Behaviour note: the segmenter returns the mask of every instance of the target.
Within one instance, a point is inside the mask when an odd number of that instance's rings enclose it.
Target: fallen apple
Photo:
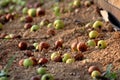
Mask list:
[[[32,26],[32,24],[28,23],[27,22],[24,26],[24,29],[30,29]]]
[[[50,44],[46,42],[40,42],[38,46],[38,50],[41,51],[44,49],[48,49],[50,46]]]
[[[89,33],[89,38],[94,39],[98,37],[99,35],[100,34],[96,31],[94,30],[90,32]]]
[[[55,41],[55,48],[57,49],[58,48],[62,48],[63,46],[63,39],[58,39],[60,40]]]
[[[41,28],[43,26],[47,26],[49,24],[49,20],[47,19],[43,19],[40,23]]]
[[[47,74],[46,73],[46,68],[42,67],[41,67],[37,69],[37,73],[41,75]]]
[[[77,48],[78,40],[74,42],[71,44],[71,50],[73,51],[77,51]]]
[[[36,9],[32,8],[30,9],[28,9],[28,15],[32,17],[35,17],[36,15]]]
[[[55,30],[53,29],[48,29],[47,32],[48,35],[53,36],[55,35]]]
[[[103,49],[105,49],[107,46],[106,42],[103,40],[98,41],[98,45],[97,43],[98,48]]]
[[[93,28],[97,30],[101,29],[103,26],[103,22],[99,21],[95,21],[93,25]]]
[[[75,7],[80,7],[81,3],[81,1],[79,0],[74,0],[73,5]]]
[[[36,58],[34,57],[29,57],[29,59],[31,59],[33,63],[33,66],[37,65],[37,61],[38,62]]]
[[[81,52],[76,52],[74,55],[74,59],[77,60],[83,60],[84,56]]]
[[[54,77],[50,74],[44,74],[41,79],[42,80],[54,80]]]
[[[25,16],[27,17],[23,17],[23,22],[30,23],[34,20],[33,19],[31,16]]]
[[[71,54],[70,53],[66,53],[61,57],[63,57],[62,60],[64,62],[68,61],[66,60],[69,59],[71,58]]]
[[[36,43],[33,43],[34,48],[37,50],[38,50],[38,43],[34,42]]]
[[[20,50],[24,50],[27,49],[27,43],[23,41],[21,41],[18,45],[18,46]]]
[[[51,54],[51,60],[54,61],[54,59],[58,56],[60,56],[60,53],[59,52],[55,52]]]
[[[63,26],[65,26],[63,21],[58,19],[59,20],[55,20],[53,24],[54,24],[54,28],[57,29],[61,29],[65,27]]]
[[[28,59],[24,59],[23,64],[24,67],[28,67],[33,66],[33,61],[31,59],[27,58]]]
[[[96,77],[101,76],[101,73],[98,71],[94,71],[91,73],[91,77],[94,79],[96,79]]]
[[[87,50],[87,44],[86,46],[85,42],[79,42],[77,45],[77,50],[83,52]]]
[[[7,0],[5,1],[0,1],[0,7],[4,8],[8,6],[9,2]]]
[[[46,64],[48,61],[48,59],[44,58],[40,58],[38,62],[38,64],[43,65],[41,64]]]
[[[60,16],[60,7],[59,6],[55,6],[53,10],[55,15],[58,16]]]
[[[51,28],[53,25],[54,24],[50,23],[47,25],[47,28]]]
[[[96,44],[95,40],[88,40],[87,42],[87,46],[91,47],[95,47],[96,45]]]
[[[37,8],[36,13],[37,16],[41,16],[40,17],[45,15],[45,10],[42,8]]]
[[[22,13],[26,15],[28,11],[28,9],[29,8],[25,7],[22,9]]]
[[[99,71],[100,73],[100,69],[96,66],[90,66],[88,70],[89,75],[90,74],[94,71]]]
[[[24,59],[22,59],[19,61],[19,65],[22,66],[23,66]]]
[[[71,59],[67,59],[66,62],[68,64],[74,63],[75,61],[75,59],[73,58],[69,58]]]
[[[54,10],[55,13],[59,13],[60,11],[60,7],[56,6],[55,6],[53,10]]]
[[[31,29],[29,30],[32,32],[37,31],[40,27],[37,25],[32,25]]]
[[[58,57],[57,55],[54,59],[55,62],[62,62],[62,56],[60,54]]]

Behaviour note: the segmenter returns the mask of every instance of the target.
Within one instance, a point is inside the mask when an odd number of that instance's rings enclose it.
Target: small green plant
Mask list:
[[[108,66],[105,73],[106,73],[105,76],[107,78],[111,80],[115,80],[117,77],[117,73],[110,70],[112,70],[112,64],[111,64],[109,65]]]
[[[117,74],[120,73],[120,71],[115,71],[117,72],[112,71],[112,64],[109,64],[107,67],[106,71],[100,76],[96,76],[96,77],[92,79],[94,80],[116,80],[117,78]]]
[[[15,56],[14,56],[10,58],[7,64],[4,68],[4,70],[3,68],[0,72],[0,78],[3,77],[8,77],[9,76],[8,73],[9,69],[11,66],[15,58]]]

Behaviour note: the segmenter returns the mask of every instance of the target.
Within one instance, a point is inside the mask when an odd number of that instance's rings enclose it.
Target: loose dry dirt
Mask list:
[[[51,47],[46,51],[35,51],[31,50],[36,58],[40,58],[42,56],[46,57],[49,60],[47,64],[43,65],[47,67],[48,72],[52,74],[56,78],[59,80],[92,80],[87,70],[88,70],[89,66],[94,65],[98,66],[101,70],[103,73],[106,69],[106,68],[109,64],[113,64],[113,71],[118,71],[120,68],[120,32],[111,31],[107,30],[109,28],[106,26],[110,26],[110,24],[106,24],[103,20],[104,24],[104,30],[99,33],[102,35],[97,38],[98,40],[102,39],[106,41],[107,43],[107,48],[103,49],[93,48],[88,48],[88,50],[84,52],[83,53],[85,57],[85,59],[81,61],[77,61],[74,63],[70,64],[66,64],[62,62],[54,62],[50,60],[50,56],[52,52],[59,51],[63,54],[65,53],[69,53],[73,54],[70,47],[72,42],[76,41],[77,37],[79,41],[83,41],[85,42],[89,39],[88,34],[90,31],[90,29],[86,28],[85,25],[88,22],[97,20],[101,18],[96,11],[96,5],[94,4],[89,7],[85,7],[84,5],[80,5],[82,6],[76,10],[78,10],[76,13],[76,11],[61,14],[61,18],[65,24],[65,28],[60,30],[55,30],[56,32],[55,36],[49,37],[46,32],[49,29],[45,26],[43,27],[42,28],[35,32],[30,32],[30,30],[25,30],[23,27],[25,23],[21,23],[20,21],[20,17],[16,18],[14,18],[16,19],[5,24],[3,30],[0,31],[0,34],[4,33],[11,34],[18,34],[22,36],[22,38],[18,39],[11,39],[7,40],[3,39],[0,39],[0,64],[3,68],[4,67],[11,56],[16,55],[16,57],[11,68],[10,69],[9,73],[10,75],[10,79],[8,80],[30,80],[31,76],[37,75],[36,70],[36,69],[40,67],[40,65],[35,66],[27,68],[18,65],[19,60],[27,58],[24,54],[26,50],[22,50],[22,52],[18,47],[18,43],[21,41],[25,41],[30,45],[31,45],[35,42],[41,43],[39,42],[43,41],[47,41],[46,42],[50,43]],[[39,24],[42,19],[46,18],[52,22],[56,19],[50,7],[55,3],[52,1],[46,1],[46,2],[43,6],[46,10],[46,15],[42,17],[36,17],[34,18],[34,22],[31,23],[33,24]],[[59,39],[61,37],[64,41],[64,48],[62,49],[52,50],[55,41]],[[61,7],[66,7],[68,6],[68,2],[71,2],[71,0],[66,0],[62,3],[60,3]],[[118,74],[118,80],[120,79],[120,74]]]

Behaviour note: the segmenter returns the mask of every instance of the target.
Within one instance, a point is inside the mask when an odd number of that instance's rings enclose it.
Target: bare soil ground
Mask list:
[[[107,1],[118,8],[120,8],[120,0],[109,0]]]
[[[85,7],[84,5],[80,5],[82,6],[76,10],[78,10],[77,12],[75,11],[61,14],[61,18],[65,24],[65,28],[64,28],[60,30],[55,30],[56,32],[55,36],[49,37],[48,37],[46,32],[48,29],[46,26],[42,27],[42,28],[35,32],[30,32],[30,30],[25,30],[23,27],[25,23],[21,23],[20,21],[20,17],[16,18],[12,21],[9,22],[5,24],[3,30],[0,31],[0,34],[4,33],[11,34],[18,34],[22,36],[20,39],[11,39],[7,40],[3,39],[0,39],[0,64],[3,68],[4,67],[10,58],[11,56],[16,55],[16,57],[9,72],[10,76],[9,80],[30,80],[31,76],[37,75],[36,70],[36,69],[40,67],[40,65],[35,66],[27,68],[18,65],[19,60],[27,58],[28,57],[23,54],[28,50],[23,50],[21,51],[18,47],[18,43],[21,41],[25,41],[30,45],[31,45],[35,42],[41,43],[39,42],[44,41],[45,41],[51,44],[50,48],[46,51],[41,51],[43,52],[30,50],[30,51],[34,53],[35,58],[40,58],[41,56],[45,57],[49,60],[47,64],[43,65],[47,67],[48,72],[52,74],[56,78],[59,80],[92,80],[89,74],[88,73],[88,69],[91,65],[95,65],[99,67],[100,68],[102,72],[104,72],[109,64],[113,64],[113,71],[118,71],[120,68],[120,32],[110,31],[105,27],[109,25],[104,22],[104,26],[106,30],[100,32],[101,36],[98,37],[98,40],[104,39],[107,43],[107,48],[103,49],[93,48],[88,48],[88,50],[84,52],[83,53],[85,57],[85,59],[80,61],[75,61],[75,62],[71,64],[67,64],[62,62],[54,62],[50,60],[50,56],[52,52],[59,51],[63,54],[65,53],[69,53],[73,54],[70,47],[73,41],[74,42],[77,37],[79,41],[83,41],[85,42],[89,40],[88,33],[90,32],[88,28],[85,27],[85,24],[91,21],[96,21],[94,20],[102,19],[101,18],[96,11],[96,5],[94,4],[89,7]],[[56,18],[53,13],[50,7],[55,3],[52,1],[46,1],[44,5],[41,7],[44,7],[46,11],[46,15],[42,17],[36,17],[34,18],[34,22],[31,23],[33,24],[39,24],[42,19],[46,18],[51,22],[53,22]],[[55,41],[59,39],[60,38],[64,39],[64,48],[62,49],[52,50]],[[66,7],[68,6],[68,2],[71,2],[71,0],[64,0],[66,1],[60,3],[61,7]],[[116,74],[118,75],[118,80],[120,79],[120,74]],[[30,0],[33,1],[34,3],[34,0]],[[78,22],[75,21],[79,20],[78,21]]]

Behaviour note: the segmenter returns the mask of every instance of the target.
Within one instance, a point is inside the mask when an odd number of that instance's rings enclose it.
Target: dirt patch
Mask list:
[[[120,0],[108,0],[108,2],[115,6],[115,7],[120,8]]]
[[[55,78],[55,79],[62,80],[81,80],[79,79],[86,80],[92,80],[92,79],[88,73],[88,69],[91,65],[95,65],[99,67],[102,72],[104,72],[109,64],[111,64],[114,66],[112,70],[117,72],[120,68],[120,37],[119,32],[109,31],[108,27],[104,24],[106,24],[103,20],[104,26],[105,29],[99,32],[100,36],[96,39],[101,40],[105,40],[107,43],[107,48],[103,49],[93,48],[88,48],[87,51],[83,52],[85,59],[80,61],[75,61],[75,62],[71,64],[67,64],[62,62],[54,62],[50,60],[50,56],[53,52],[58,51],[62,53],[63,54],[68,53],[72,54],[75,52],[72,52],[70,47],[73,42],[78,38],[78,40],[83,42],[87,42],[89,39],[88,35],[91,30],[91,27],[85,27],[85,25],[89,22],[93,22],[97,20],[101,20],[101,18],[97,12],[96,9],[96,5],[94,4],[89,7],[85,7],[82,3],[81,7],[77,8],[75,11],[71,12],[64,13],[61,15],[61,19],[63,20],[65,24],[64,28],[59,30],[55,30],[56,34],[53,36],[48,36],[47,33],[48,28],[45,26],[41,27],[38,31],[34,32],[30,32],[30,29],[26,30],[23,27],[25,23],[21,23],[20,21],[21,13],[21,11],[18,13],[20,16],[14,20],[11,21],[5,24],[4,25],[3,30],[0,31],[0,34],[4,33],[9,34],[18,34],[22,37],[20,38],[16,39],[0,39],[0,51],[1,49],[0,56],[0,69],[6,65],[11,56],[16,55],[16,57],[9,72],[10,75],[9,80],[30,80],[31,77],[37,75],[36,70],[36,69],[40,67],[41,65],[37,65],[32,67],[27,68],[18,65],[19,60],[27,58],[29,58],[23,54],[27,52],[25,51],[31,51],[37,59],[42,58],[40,57],[45,57],[48,59],[48,63],[44,65],[42,65],[46,67],[48,72],[52,74]],[[37,24],[39,25],[42,20],[46,18],[51,22],[53,23],[56,18],[51,8],[54,3],[55,5],[54,1],[45,0],[45,4],[42,6],[46,11],[46,15],[41,17],[36,17],[34,18],[34,22],[31,23],[33,24]],[[18,47],[18,43],[21,41],[25,41],[29,44],[27,45],[31,45],[35,42],[41,43],[39,42],[44,41],[45,41],[49,43],[51,47],[47,50],[39,51],[35,51],[35,49],[21,50]],[[64,48],[58,49],[53,49],[54,45],[54,42],[60,38],[64,39]],[[64,2],[60,2],[60,6],[66,9],[71,0],[64,0]],[[116,74],[118,75],[118,80],[120,79],[120,74]],[[29,0],[31,1],[36,2],[33,0]],[[84,0],[81,1],[84,2]]]

